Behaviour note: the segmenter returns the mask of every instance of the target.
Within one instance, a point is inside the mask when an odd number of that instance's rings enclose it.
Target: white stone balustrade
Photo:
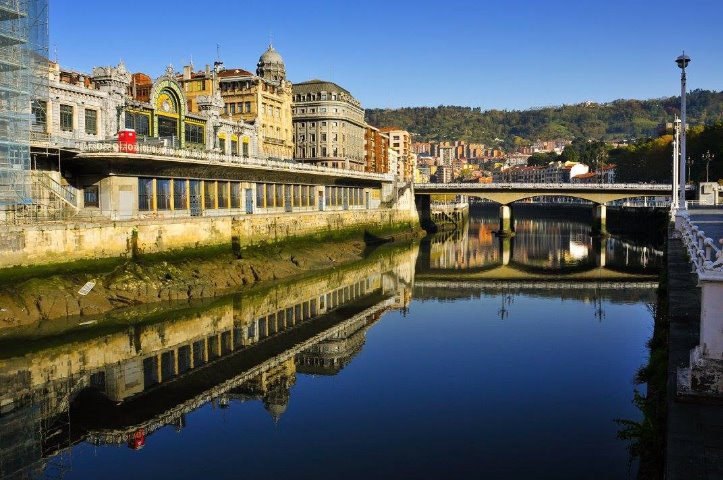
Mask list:
[[[718,397],[723,396],[723,251],[713,239],[707,236],[703,230],[691,220],[687,212],[678,212],[676,226],[687,251],[701,291],[700,324],[699,344],[690,352],[690,366],[678,369],[678,394],[689,394]],[[716,242],[723,246],[723,239]]]

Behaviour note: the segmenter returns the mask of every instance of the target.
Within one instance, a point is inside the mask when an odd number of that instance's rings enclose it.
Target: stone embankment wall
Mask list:
[[[138,254],[153,254],[185,249],[228,245],[229,249],[283,241],[297,237],[314,236],[331,238],[366,231],[376,234],[382,234],[403,228],[418,227],[419,221],[413,202],[398,203],[397,208],[366,210],[334,211],[275,214],[260,214],[220,217],[192,217],[172,219],[118,221],[99,223],[70,223],[9,227],[0,233],[0,267],[43,265],[81,260],[132,256]]]

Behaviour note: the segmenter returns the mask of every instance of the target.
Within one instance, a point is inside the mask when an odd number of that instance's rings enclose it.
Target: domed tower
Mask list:
[[[285,65],[281,56],[270,43],[268,48],[261,56],[258,62],[257,67],[256,74],[268,81],[278,83],[286,79]]]

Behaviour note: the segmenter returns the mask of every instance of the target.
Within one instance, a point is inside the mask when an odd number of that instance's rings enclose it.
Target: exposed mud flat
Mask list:
[[[330,242],[266,246],[247,251],[238,256],[226,251],[209,256],[158,261],[127,261],[107,272],[79,273],[49,276],[18,281],[3,281],[0,285],[0,329],[12,328],[42,321],[74,316],[93,316],[126,307],[172,300],[189,300],[213,297],[261,284],[334,267],[363,258],[366,244],[360,239]],[[94,281],[95,285],[86,296],[78,292],[87,281]]]

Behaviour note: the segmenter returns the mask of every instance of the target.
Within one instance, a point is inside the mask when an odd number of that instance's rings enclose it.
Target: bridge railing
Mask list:
[[[672,194],[672,185],[666,184],[612,183],[587,184],[565,183],[489,183],[485,184],[465,183],[417,183],[414,188],[417,190],[429,189],[434,190],[498,190],[502,189],[537,190],[565,190],[588,191],[626,190],[637,191],[651,191],[655,192],[670,191]]]
[[[717,276],[723,274],[723,250],[717,246],[715,241],[711,238],[706,236],[704,231],[698,226],[691,222],[690,218],[687,214],[683,214],[679,229],[682,240],[687,250],[695,270],[698,275],[713,274]],[[718,244],[723,246],[723,239],[719,239]]]

